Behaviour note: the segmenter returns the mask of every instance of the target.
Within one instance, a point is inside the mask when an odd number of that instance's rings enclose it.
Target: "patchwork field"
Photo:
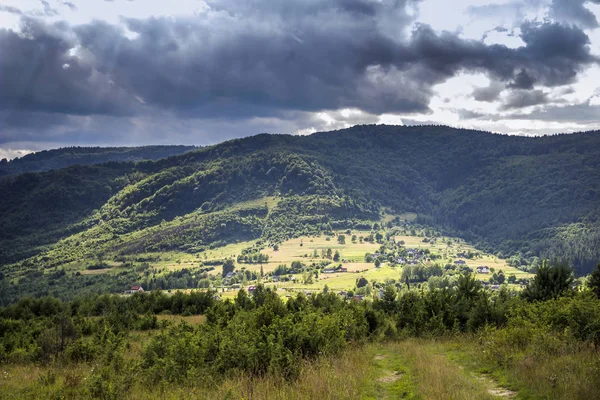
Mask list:
[[[259,277],[259,282],[278,289],[281,296],[300,291],[312,292],[321,291],[325,288],[338,292],[355,288],[358,279],[365,278],[371,283],[387,283],[400,282],[403,266],[384,262],[377,268],[374,262],[366,262],[365,255],[380,252],[381,243],[368,242],[367,238],[375,232],[363,230],[338,231],[333,235],[307,236],[288,240],[275,247],[261,248],[260,253],[268,257],[268,261],[260,263],[239,263],[236,259],[249,249],[256,248],[257,240],[239,242],[193,254],[181,252],[141,253],[122,261],[109,260],[101,261],[107,268],[88,269],[94,262],[79,262],[66,265],[65,269],[73,273],[78,272],[84,275],[118,274],[129,269],[145,266],[152,269],[157,277],[162,276],[166,278],[183,270],[213,269],[206,272],[211,277],[210,286],[218,290],[223,297],[235,296],[240,287],[246,287],[258,283],[247,278],[234,285],[228,285],[226,280],[221,279],[222,270],[221,261],[228,259],[234,259],[236,271],[247,271]],[[427,250],[432,261],[421,260],[424,266],[437,264],[443,267],[459,259],[464,260],[467,266],[475,271],[478,266],[489,266],[491,274],[476,274],[477,279],[487,282],[494,272],[503,271],[506,278],[514,274],[517,279],[530,278],[534,275],[510,266],[502,259],[482,252],[460,239],[449,237],[426,238],[424,229],[413,229],[411,224],[393,231],[399,233],[391,237],[391,241],[401,245],[406,249]],[[348,272],[323,273],[313,271],[309,280],[306,273],[289,275],[279,280],[272,279],[271,273],[281,265],[291,266],[296,260],[306,266],[317,265],[330,262],[329,267],[343,266]],[[402,215],[400,221],[412,221],[417,215]],[[257,200],[272,206],[276,200],[271,198]],[[170,285],[171,289],[190,289],[190,286],[179,287]],[[460,258],[456,255],[471,254],[472,258]],[[339,260],[335,261],[331,259],[335,253],[339,253]],[[511,284],[510,288],[521,289],[521,285]],[[338,240],[339,235],[344,235],[345,241]],[[396,217],[387,216],[388,221],[393,221]],[[329,251],[331,258],[326,255]]]

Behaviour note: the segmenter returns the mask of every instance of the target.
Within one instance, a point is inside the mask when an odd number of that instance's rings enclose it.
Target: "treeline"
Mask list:
[[[124,162],[146,160],[156,160],[183,153],[195,149],[195,146],[144,146],[142,147],[71,147],[52,150],[46,150],[26,155],[9,161],[5,159],[0,160],[0,178],[9,175],[16,175],[31,172],[41,172],[64,168],[73,165],[90,165],[111,162]]]

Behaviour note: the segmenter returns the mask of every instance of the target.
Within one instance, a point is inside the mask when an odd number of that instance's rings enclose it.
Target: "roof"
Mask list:
[[[142,287],[138,285],[133,285],[132,287],[131,285],[131,290],[138,290],[142,289]]]

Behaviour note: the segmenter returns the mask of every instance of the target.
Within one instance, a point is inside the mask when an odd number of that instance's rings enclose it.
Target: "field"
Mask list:
[[[528,359],[526,364],[516,364],[505,369],[496,369],[477,355],[481,350],[473,336],[463,335],[450,339],[427,340],[421,339],[409,339],[395,342],[355,346],[334,357],[324,357],[318,360],[304,362],[299,378],[293,382],[286,382],[274,376],[268,375],[261,377],[233,376],[210,388],[170,385],[167,390],[151,389],[136,382],[126,398],[135,399],[175,399],[184,397],[204,399],[221,398],[283,399],[451,399],[540,398],[573,399],[593,398],[597,385],[590,369],[581,366],[594,364],[593,353],[586,351],[577,352],[567,357],[558,355],[549,364],[540,359]],[[39,398],[46,396],[73,393],[91,377],[94,367],[86,363],[67,366],[53,365],[8,365],[0,366],[0,393],[12,399]],[[143,348],[152,336],[147,333],[133,333],[126,357],[132,361],[140,357]],[[546,377],[556,375],[555,381]]]
[[[304,291],[309,292],[322,291],[325,287],[336,292],[354,289],[358,279],[363,277],[372,283],[381,283],[400,282],[403,266],[384,262],[377,268],[373,262],[365,262],[365,255],[378,252],[382,243],[369,242],[365,239],[374,232],[362,230],[336,231],[333,235],[307,236],[291,239],[279,244],[277,248],[264,246],[259,252],[268,257],[268,261],[254,264],[236,263],[236,271],[248,271],[260,277],[261,271],[265,276],[258,281],[277,290],[279,294],[284,297],[293,292]],[[89,263],[72,263],[65,267],[71,271],[78,271],[83,275],[115,274],[135,266],[145,264],[157,272],[158,276],[168,276],[184,269],[202,268],[203,263],[213,267],[207,272],[211,277],[212,286],[218,290],[221,296],[234,297],[240,285],[230,287],[220,280],[221,270],[220,261],[227,259],[235,259],[246,250],[256,246],[257,240],[233,243],[194,254],[179,252],[144,253],[128,259],[128,263],[113,261],[103,261],[108,268],[86,269]],[[454,263],[458,254],[469,253],[474,256],[465,259],[466,265],[475,271],[478,266],[489,266],[493,272],[503,271],[505,278],[513,274],[517,279],[530,278],[534,275],[507,265],[506,260],[482,252],[460,239],[448,237],[439,237],[425,239],[425,230],[414,231],[410,226],[391,238],[393,242],[403,244],[404,248],[408,249],[429,251],[432,262],[423,262],[426,266],[435,263],[441,266]],[[322,273],[316,274],[306,283],[303,274],[292,275],[290,280],[274,281],[270,275],[280,264],[289,266],[296,261],[308,266],[332,262],[330,258],[324,257],[327,251],[340,254],[339,261],[334,261],[331,266],[343,266],[348,272]],[[492,274],[476,274],[476,279],[487,282]],[[522,286],[518,284],[508,284],[509,288],[520,290]],[[275,199],[262,199],[258,201],[272,204]],[[414,215],[401,216],[402,220],[414,219]],[[338,241],[339,234],[346,236],[343,242]],[[251,285],[256,283],[248,280],[242,287]],[[174,289],[190,290],[189,286]]]

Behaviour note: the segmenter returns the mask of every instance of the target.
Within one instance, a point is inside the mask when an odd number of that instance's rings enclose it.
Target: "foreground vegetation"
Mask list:
[[[177,398],[184,395],[205,398],[390,398],[401,396],[417,398],[490,398],[502,393],[523,398],[593,398],[600,385],[600,364],[597,347],[600,342],[600,268],[584,290],[575,290],[567,266],[544,264],[528,287],[522,293],[484,290],[472,275],[461,275],[456,288],[400,291],[388,286],[382,298],[371,301],[350,301],[330,292],[289,298],[286,303],[270,289],[260,286],[250,295],[241,289],[234,300],[216,300],[212,292],[177,293],[170,295],[158,292],[128,296],[101,296],[81,298],[65,304],[52,298],[26,299],[0,310],[1,392],[12,398]],[[201,318],[157,318],[164,314],[205,315]]]

